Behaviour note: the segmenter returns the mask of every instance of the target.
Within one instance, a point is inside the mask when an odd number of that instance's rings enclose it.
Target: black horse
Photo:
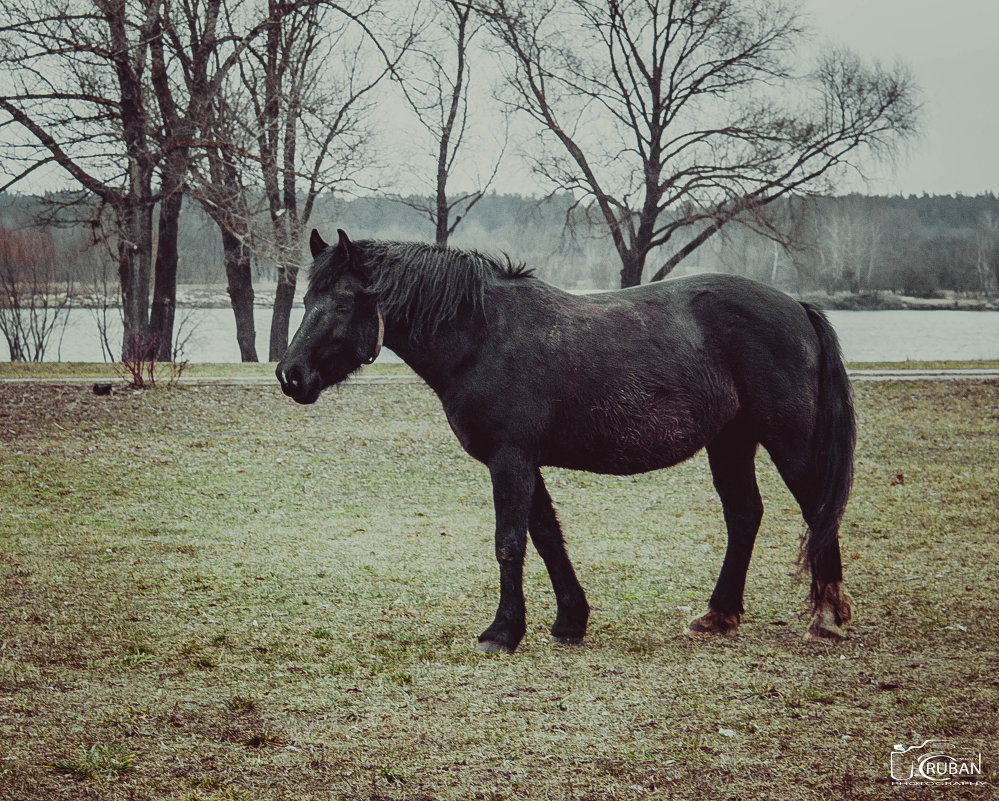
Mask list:
[[[552,638],[565,644],[583,641],[590,609],[565,549],[562,533],[539,467],[546,465],[611,474],[632,474],[676,465],[706,446],[715,487],[722,500],[728,535],[727,551],[707,613],[688,624],[692,635],[733,632],[741,620],[746,575],[763,510],[755,473],[755,453],[762,443],[799,505],[808,528],[801,555],[811,573],[812,639],[837,640],[852,611],[843,587],[838,530],[851,487],[855,430],[851,392],[834,332],[821,311],[756,282],[734,276],[704,275],[580,297],[565,293],[533,277],[531,271],[475,253],[422,244],[351,241],[341,229],[337,246],[328,246],[314,230],[309,244],[314,257],[302,323],[276,372],[285,394],[305,405],[376,357],[384,342],[435,390],[461,446],[490,470],[495,506],[495,547],[500,570],[500,600],[495,620],[478,639],[482,650],[514,651],[526,630],[522,574],[528,532],[547,567],[558,603]]]

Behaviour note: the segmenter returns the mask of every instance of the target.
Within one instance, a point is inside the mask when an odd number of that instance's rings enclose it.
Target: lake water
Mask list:
[[[832,311],[827,313],[839,335],[847,361],[868,361],[999,360],[999,312],[944,311]],[[235,340],[235,326],[232,312],[228,309],[181,309],[178,313],[178,321],[186,317],[184,327],[193,332],[184,349],[184,357],[191,362],[239,362],[239,353]],[[52,339],[45,360],[98,362],[103,361],[93,314],[87,309],[72,309],[61,343]],[[258,356],[267,358],[270,309],[260,308],[255,311]],[[304,310],[295,307],[292,314],[292,334],[300,321]],[[10,359],[6,341],[0,336],[0,360]],[[399,361],[397,356],[386,349],[378,359],[383,362]],[[120,341],[120,327],[111,342]]]

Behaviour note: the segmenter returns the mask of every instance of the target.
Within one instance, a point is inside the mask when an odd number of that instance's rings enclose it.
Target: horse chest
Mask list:
[[[503,417],[492,410],[493,404],[484,402],[445,402],[443,404],[448,424],[464,451],[482,463],[488,463],[498,442],[506,437],[504,433],[508,428]]]
[[[478,450],[475,446],[472,432],[466,425],[462,425],[453,414],[447,412],[446,416],[450,427],[462,448],[469,454],[478,459],[483,460],[480,455],[476,455]]]

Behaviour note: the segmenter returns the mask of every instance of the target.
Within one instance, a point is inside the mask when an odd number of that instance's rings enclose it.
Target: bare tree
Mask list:
[[[975,268],[979,279],[981,291],[987,296],[992,296],[999,288],[999,213],[994,209],[983,209],[977,216],[974,235],[975,239]]]
[[[533,161],[534,170],[555,188],[572,192],[605,226],[621,259],[621,286],[640,284],[649,255],[658,248],[667,254],[650,279],[661,279],[730,221],[788,195],[817,190],[840,169],[869,151],[886,152],[914,131],[917,109],[912,81],[904,68],[867,67],[851,54],[840,51],[825,54],[814,68],[800,75],[794,68],[794,52],[805,36],[795,5],[780,0],[488,0],[481,4],[493,34],[508,55],[509,104],[535,121],[546,134],[546,146]]]
[[[242,362],[257,362],[252,271],[253,240],[252,235],[252,215],[247,191],[243,183],[242,173],[246,165],[241,157],[232,132],[232,117],[224,97],[216,98],[216,109],[206,127],[206,139],[203,145],[204,157],[193,166],[188,190],[217,225],[221,235],[224,267],[227,279],[227,289],[235,318],[237,342]]]
[[[278,280],[270,332],[269,359],[278,361],[287,349],[290,318],[305,232],[319,193],[353,183],[358,173],[369,165],[363,157],[370,149],[371,136],[366,126],[375,87],[393,70],[413,38],[409,31],[393,42],[391,53],[378,30],[377,0],[359,0],[353,3],[311,3],[296,7],[278,0],[268,0],[268,23],[262,36],[249,47],[240,62],[241,78],[253,106],[252,126],[267,208],[266,215]]]
[[[227,114],[232,108],[224,94],[230,72],[259,37],[279,26],[281,16],[305,14],[323,4],[314,0],[270,3],[264,16],[255,5],[245,9],[239,0],[188,0],[175,5],[167,1],[150,43],[152,61],[151,80],[162,122],[160,211],[151,327],[155,330],[173,330],[178,255],[177,240],[181,206],[191,169],[193,150],[200,145],[207,153],[211,183],[202,180],[199,196],[220,227],[229,292],[236,320],[237,338],[243,360],[256,361],[252,307],[253,297],[247,239],[242,235],[249,225],[232,139],[223,135],[237,127]],[[161,342],[160,360],[170,358],[170,337]]]
[[[51,232],[39,229],[15,231],[0,227],[0,330],[7,342],[11,361],[42,361],[55,332],[65,327],[73,284],[58,285],[54,278],[54,250]]]
[[[446,247],[450,236],[475,204],[485,195],[497,174],[507,140],[505,134],[498,154],[487,177],[479,175],[471,186],[456,194],[449,194],[448,183],[455,172],[462,146],[467,143],[469,128],[469,98],[472,73],[473,41],[483,25],[473,13],[471,6],[463,0],[436,0],[432,5],[435,12],[433,31],[434,38],[411,50],[413,59],[395,74],[406,101],[429,136],[434,149],[435,171],[430,200],[399,197],[399,201],[426,214],[435,229],[435,242]]]
[[[240,154],[246,152],[245,143],[239,141],[239,132],[247,127],[238,123],[238,113],[231,97],[234,84],[229,75],[245,51],[261,33],[271,27],[273,19],[245,12],[237,0],[188,0],[165,21],[165,37],[177,63],[178,81],[187,107],[179,108],[166,76],[166,70],[154,71],[159,103],[172,145],[164,162],[164,177],[169,179],[169,191],[164,192],[164,209],[169,198],[179,206],[183,191],[194,196],[217,225],[221,234],[228,291],[235,318],[237,339],[242,361],[257,362],[253,308],[254,294],[251,275],[250,214],[241,174],[246,165]],[[152,51],[165,63],[161,47]]]
[[[121,324],[121,310],[119,306],[120,285],[113,274],[113,234],[102,230],[102,213],[98,210],[91,218],[91,236],[82,255],[82,283],[86,304],[96,324],[102,357],[105,362],[114,361],[122,354],[113,347],[111,340],[111,331],[115,323]]]
[[[167,3],[162,14],[157,16],[150,35],[151,72],[150,81],[161,121],[159,133],[162,156],[159,161],[160,185],[156,252],[154,270],[154,296],[149,328],[156,333],[157,360],[171,360],[175,316],[178,257],[178,233],[186,179],[189,171],[190,151],[211,95],[205,71],[213,47],[220,0],[194,1],[179,4],[179,19],[173,19],[174,6]],[[171,56],[176,56],[180,66],[174,70]],[[171,48],[167,48],[165,40],[169,40]]]
[[[857,195],[821,200],[821,214],[814,214],[812,235],[820,266],[820,272],[828,290],[847,290],[855,293],[875,289],[875,268],[882,262],[882,245],[885,223],[883,206],[875,200]]]
[[[187,0],[177,4],[164,0],[101,0],[67,5],[56,0],[42,0],[27,8],[9,0],[0,0],[0,11],[9,22],[0,27],[0,61],[12,68],[12,91],[0,98],[0,109],[10,117],[0,124],[16,123],[28,136],[6,150],[24,165],[5,185],[9,186],[49,163],[59,164],[80,186],[100,199],[100,207],[113,213],[124,316],[124,347],[157,348],[157,359],[170,359],[174,338],[179,220],[192,154],[220,85],[247,43],[268,26],[269,18],[259,17],[240,36],[219,37],[217,31],[222,0]]]
[[[0,7],[0,63],[9,72],[8,89],[0,99],[0,108],[6,115],[0,125],[16,125],[24,136],[7,146],[8,163],[22,166],[1,188],[6,188],[48,164],[57,164],[113,213],[118,240],[117,257],[123,304],[126,348],[131,337],[148,332],[152,257],[155,158],[150,128],[154,121],[147,100],[149,42],[159,15],[159,0],[127,4],[122,0],[97,0],[92,4],[41,3],[29,6],[9,0],[1,0]]]

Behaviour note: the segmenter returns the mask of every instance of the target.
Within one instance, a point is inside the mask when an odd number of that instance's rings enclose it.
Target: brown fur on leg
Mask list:
[[[710,609],[707,613],[689,623],[686,632],[688,636],[707,636],[719,634],[725,635],[736,633],[742,616],[738,613],[726,614]]]
[[[812,588],[813,608],[814,614],[805,639],[832,643],[843,639],[848,635],[843,627],[852,619],[852,600],[844,590],[841,581],[826,584],[816,583]]]

